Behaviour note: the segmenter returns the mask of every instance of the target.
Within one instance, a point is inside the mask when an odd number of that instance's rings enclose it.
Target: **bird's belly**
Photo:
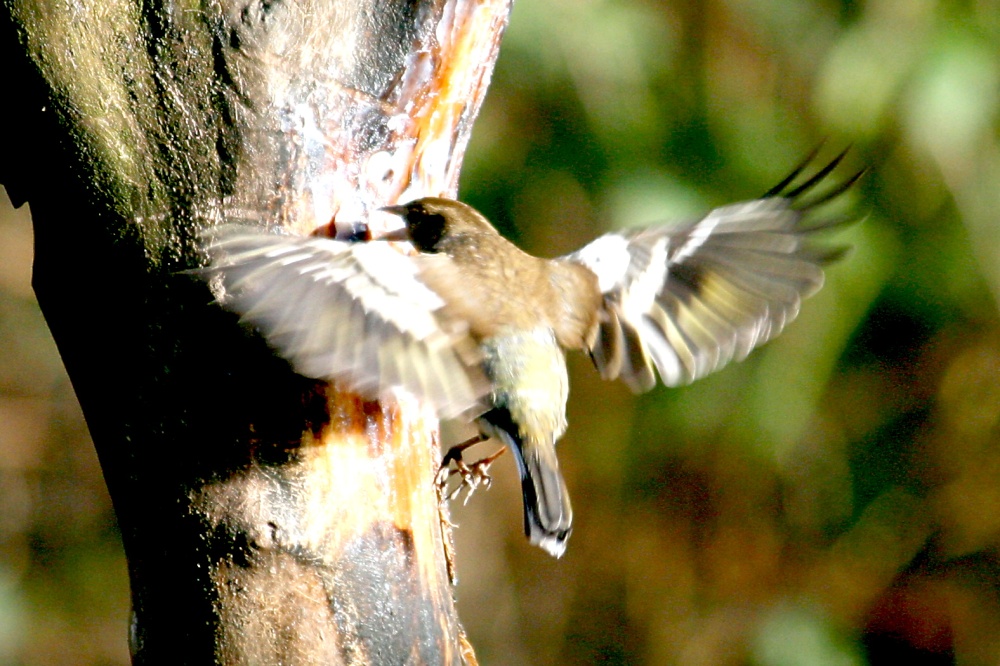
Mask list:
[[[553,331],[545,326],[528,330],[506,330],[482,342],[485,371],[492,385],[492,402],[495,407],[506,409],[522,431],[531,431],[558,439],[566,429],[565,409],[568,397],[568,379],[564,352],[556,341]]]

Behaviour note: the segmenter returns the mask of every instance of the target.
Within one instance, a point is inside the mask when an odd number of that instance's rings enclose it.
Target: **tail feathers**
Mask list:
[[[567,489],[561,474],[552,437],[540,438],[522,437],[522,430],[505,407],[496,407],[480,416],[477,422],[482,433],[492,437],[496,437],[512,450],[519,469],[522,485],[525,532],[532,544],[540,547],[555,557],[561,557],[566,549],[566,542],[572,530],[572,510]]]
[[[572,530],[572,510],[567,489],[559,468],[554,445],[550,443],[540,444],[529,441],[515,442],[514,450],[521,475],[524,511],[525,532],[532,544],[537,545],[555,557],[561,557],[566,549],[566,542]]]

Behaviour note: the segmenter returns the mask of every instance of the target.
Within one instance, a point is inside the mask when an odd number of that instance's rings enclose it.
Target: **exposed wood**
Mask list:
[[[254,333],[212,304],[208,288],[182,271],[202,262],[194,240],[197,229],[222,221],[285,226],[304,234],[331,222],[359,220],[376,206],[426,195],[454,195],[465,145],[488,82],[511,0],[182,2],[5,0],[0,25],[6,90],[17,90],[0,148],[6,154],[0,177],[15,203],[30,201],[36,234],[34,287],[87,417],[121,525],[131,578],[134,611],[132,646],[135,663],[475,663],[454,610],[442,526],[432,482],[439,458],[434,417],[413,401],[398,405],[369,404],[293,374]]]

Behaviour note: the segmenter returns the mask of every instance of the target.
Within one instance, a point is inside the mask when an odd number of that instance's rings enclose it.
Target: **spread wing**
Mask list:
[[[245,226],[225,225],[206,231],[203,240],[211,263],[199,274],[221,287],[220,305],[240,315],[241,320],[255,326],[269,343],[300,375],[335,382],[370,399],[386,398],[393,388],[402,388],[432,404],[441,417],[451,418],[477,408],[489,388],[480,368],[478,348],[461,323],[445,316],[443,300],[418,279],[417,264],[385,243],[350,243],[323,238],[274,235]]]
[[[634,391],[645,391],[655,385],[654,365],[663,383],[669,386],[689,383],[746,356],[753,349],[778,334],[799,312],[801,301],[820,289],[824,279],[823,264],[841,255],[845,248],[820,248],[807,242],[813,231],[848,221],[840,218],[807,225],[804,218],[809,211],[846,191],[864,172],[859,173],[813,201],[801,202],[801,196],[830,174],[843,158],[843,153],[800,186],[788,189],[813,156],[762,198],[715,209],[698,221],[678,226],[650,228],[622,234],[607,234],[568,257],[594,271],[604,298],[597,334],[588,351],[604,379],[622,378]]]

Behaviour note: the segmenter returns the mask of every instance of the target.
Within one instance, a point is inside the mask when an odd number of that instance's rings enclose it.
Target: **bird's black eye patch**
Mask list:
[[[409,212],[406,220],[411,240],[418,250],[432,253],[438,251],[437,244],[443,236],[446,222],[444,216],[438,213],[429,212],[425,210],[417,209]]]

